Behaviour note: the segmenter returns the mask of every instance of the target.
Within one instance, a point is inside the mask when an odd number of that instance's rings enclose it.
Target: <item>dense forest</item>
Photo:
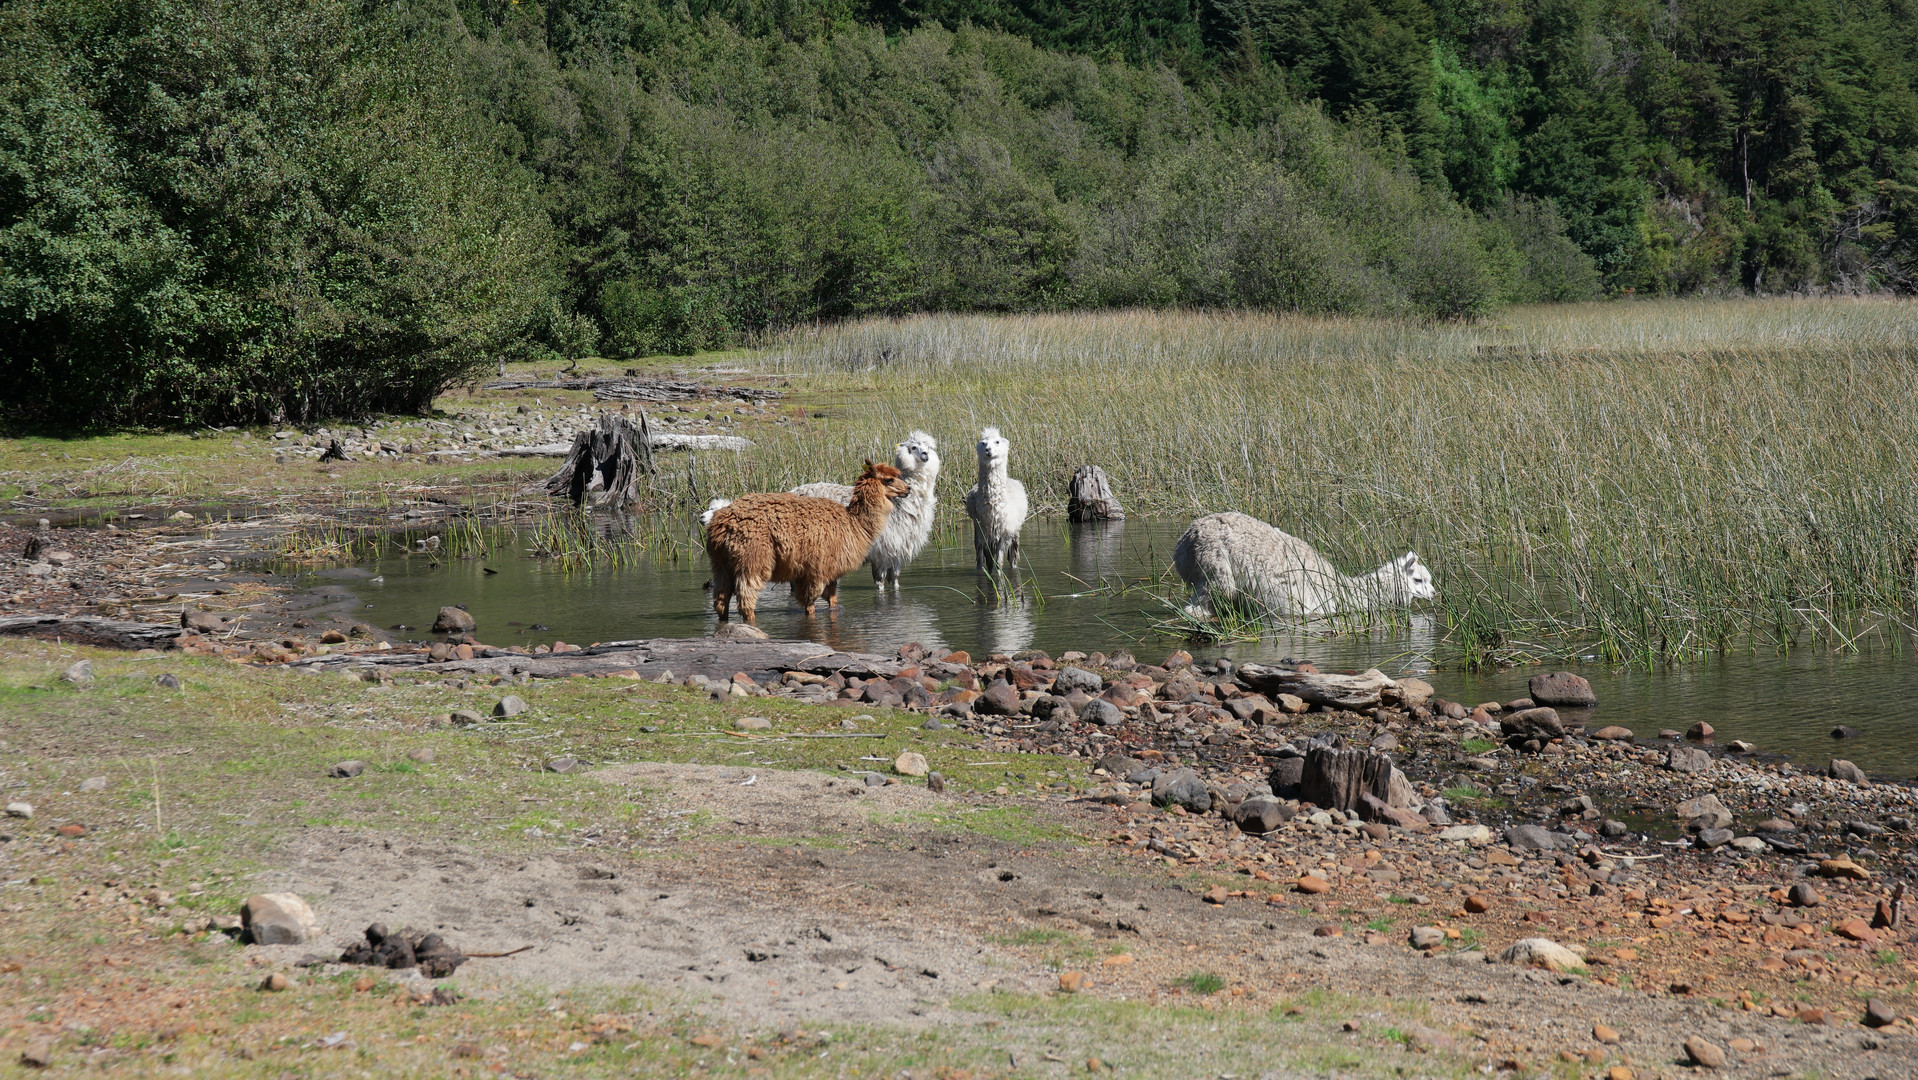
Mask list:
[[[1918,0],[1132,0],[719,0],[399,0],[14,0],[0,8],[0,371],[12,388],[0,410],[15,426],[291,420],[417,407],[496,357],[681,354],[811,320],[914,311],[1193,305],[1470,318],[1504,303],[1695,291],[1913,291],[1918,278]]]

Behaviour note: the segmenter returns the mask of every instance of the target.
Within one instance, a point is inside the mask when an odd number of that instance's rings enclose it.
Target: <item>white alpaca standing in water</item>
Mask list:
[[[941,467],[936,440],[926,432],[914,430],[896,449],[895,464],[912,489],[908,495],[894,500],[892,512],[886,526],[875,540],[867,556],[876,585],[898,590],[900,571],[921,552],[928,541],[936,509],[935,486]],[[792,488],[794,494],[831,499],[849,506],[854,489],[849,485],[821,482]]]
[[[892,512],[884,529],[875,539],[866,559],[877,585],[898,590],[900,572],[922,551],[929,539],[936,507],[935,484],[942,466],[935,439],[926,432],[914,430],[907,440],[896,446],[894,464],[911,488],[910,494],[893,500]],[[790,489],[792,494],[829,499],[849,507],[854,490],[853,486],[829,482],[814,482]],[[701,516],[702,524],[710,524],[714,513],[730,504],[731,500],[715,497]]]
[[[973,522],[976,565],[979,570],[992,574],[1003,574],[1016,565],[1019,549],[1019,532],[1027,515],[1028,503],[1023,483],[1008,476],[1009,445],[995,426],[984,429],[976,448],[978,463],[978,481],[965,497],[966,512]]]
[[[1276,616],[1322,616],[1347,611],[1410,606],[1416,601],[1437,596],[1431,573],[1411,551],[1362,576],[1346,577],[1309,544],[1247,514],[1229,512],[1206,516],[1194,521],[1175,545],[1174,565],[1181,578],[1194,588],[1187,612],[1199,618],[1213,617],[1217,600],[1249,599]]]

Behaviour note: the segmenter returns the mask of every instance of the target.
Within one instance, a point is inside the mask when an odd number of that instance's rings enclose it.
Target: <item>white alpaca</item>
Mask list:
[[[1414,601],[1435,598],[1436,591],[1431,573],[1412,551],[1358,577],[1346,577],[1309,544],[1247,514],[1228,512],[1201,517],[1188,528],[1175,545],[1174,565],[1181,578],[1194,588],[1187,612],[1199,618],[1213,617],[1215,601],[1251,600],[1272,614],[1286,616],[1322,616],[1347,611],[1410,606]]]
[[[926,432],[914,430],[906,441],[896,446],[894,464],[911,487],[910,494],[893,500],[892,512],[883,531],[875,538],[867,557],[876,585],[898,589],[900,572],[922,551],[929,539],[936,507],[935,484],[941,468],[936,440]],[[818,481],[793,488],[792,493],[810,497],[827,498],[849,507],[854,488],[848,485]],[[732,501],[715,497],[701,516],[702,524],[709,524],[714,513]]]
[[[976,564],[979,571],[1001,575],[1015,566],[1019,551],[1019,533],[1028,512],[1028,503],[1023,483],[1008,476],[1009,445],[995,426],[984,429],[976,448],[978,463],[978,481],[965,496],[966,512],[973,522]]]
[[[876,585],[898,589],[900,571],[922,551],[929,539],[936,507],[935,487],[941,466],[935,438],[924,432],[915,430],[895,450],[895,465],[912,488],[910,494],[893,500],[893,509],[885,527],[876,539],[867,555]],[[800,495],[832,499],[844,505],[850,505],[853,487],[843,484],[820,482],[795,487],[792,492]]]

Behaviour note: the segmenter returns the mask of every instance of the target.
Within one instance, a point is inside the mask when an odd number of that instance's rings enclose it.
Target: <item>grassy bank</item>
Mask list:
[[[1737,646],[1894,639],[1910,621],[1918,546],[1918,454],[1902,436],[1918,419],[1918,307],[1897,301],[1766,300],[1660,302],[1520,308],[1484,324],[1192,314],[935,317],[865,322],[792,334],[760,355],[832,409],[835,423],[767,434],[758,453],[722,463],[735,490],[769,489],[847,471],[918,426],[944,439],[955,487],[969,483],[971,435],[986,423],[1002,427],[1037,505],[1059,508],[1073,467],[1099,463],[1133,510],[1176,517],[1230,509],[1257,514],[1314,543],[1354,570],[1414,547],[1434,566],[1455,656],[1464,661],[1589,651],[1610,660],[1651,661]]]

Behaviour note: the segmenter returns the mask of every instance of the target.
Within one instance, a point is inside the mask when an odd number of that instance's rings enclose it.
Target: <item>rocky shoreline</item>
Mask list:
[[[388,643],[366,628],[305,626],[263,617],[244,629],[233,613],[188,609],[165,636],[186,652],[279,669],[352,672],[356,678],[504,683],[580,675],[679,684],[719,699],[777,698],[826,708],[917,710],[928,728],[954,726],[980,735],[988,751],[1076,758],[1083,769],[1053,784],[1048,797],[1089,804],[1109,823],[1091,839],[1184,876],[1209,903],[1262,905],[1315,918],[1319,933],[1468,962],[1500,958],[1655,996],[1673,996],[1812,1023],[1910,1031],[1917,1022],[1902,1004],[1918,952],[1902,917],[1918,798],[1910,786],[1873,780],[1841,760],[1815,771],[1710,740],[1710,732],[1587,730],[1577,676],[1546,674],[1529,700],[1449,702],[1420,680],[1321,673],[1305,662],[1273,667],[1195,662],[1181,651],[1154,665],[1127,655],[1028,652],[980,658],[910,645],[889,656],[838,652],[812,643],[706,639],[491,648],[462,630],[429,644]],[[84,569],[122,559],[149,575],[165,554],[128,557],[123,539],[97,534],[15,590],[15,621],[45,619],[63,596],[130,588]],[[198,582],[201,600],[234,601],[227,582]],[[1730,1061],[1762,1059],[1763,1046],[1730,1046]],[[890,781],[916,782],[903,768]]]

